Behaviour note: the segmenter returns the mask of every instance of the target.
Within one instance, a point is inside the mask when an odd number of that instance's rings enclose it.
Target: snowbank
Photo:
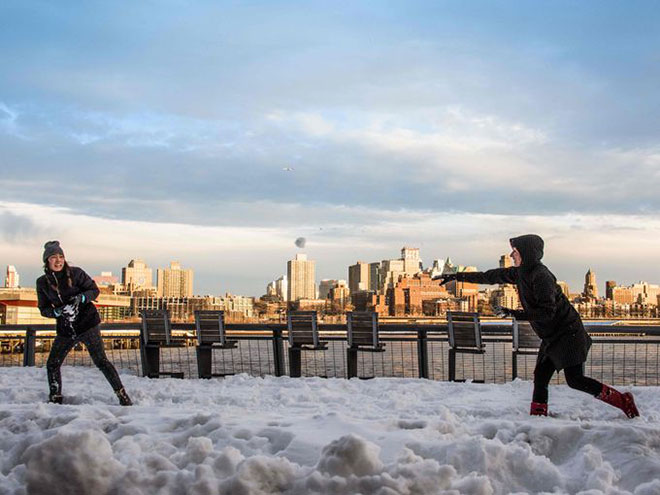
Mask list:
[[[0,494],[162,494],[370,494],[379,495],[402,494],[596,493],[648,495],[660,493],[660,398],[658,387],[633,388],[643,417],[628,421],[621,412],[564,386],[551,386],[550,418],[529,418],[528,411],[531,383],[519,381],[503,385],[459,384],[408,379],[353,380],[306,378],[254,378],[242,375],[215,380],[152,380],[124,374],[123,379],[136,405],[130,408],[120,407],[103,377],[96,369],[67,367],[63,369],[65,405],[46,404],[45,370],[36,368],[3,368],[0,375]]]

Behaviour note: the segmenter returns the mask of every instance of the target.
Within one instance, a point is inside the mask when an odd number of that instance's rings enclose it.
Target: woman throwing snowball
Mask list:
[[[588,393],[605,402],[620,409],[630,418],[639,416],[632,394],[623,393],[584,375],[583,364],[586,360],[591,343],[591,339],[585,330],[579,315],[556,283],[556,278],[542,262],[544,243],[539,235],[524,235],[510,239],[514,267],[494,269],[483,272],[465,272],[443,275],[433,278],[441,281],[441,285],[451,280],[483,284],[516,284],[523,310],[495,308],[500,317],[514,317],[519,320],[528,320],[536,333],[542,340],[534,372],[534,389],[530,415],[547,415],[548,385],[554,373],[563,370],[567,384],[572,388]]]
[[[63,251],[58,241],[50,241],[45,244],[43,253],[44,273],[36,282],[39,308],[42,315],[49,318],[56,318],[56,335],[47,362],[47,369],[49,388],[49,402],[62,404],[62,388],[60,368],[67,354],[76,343],[83,342],[86,346],[94,363],[103,373],[115,392],[121,405],[133,405],[124,388],[115,368],[106,356],[99,328],[100,318],[97,310],[92,301],[100,294],[96,284],[81,268],[69,266],[65,259]]]

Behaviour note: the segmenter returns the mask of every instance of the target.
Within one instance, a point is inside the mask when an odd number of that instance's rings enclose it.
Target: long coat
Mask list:
[[[538,360],[550,359],[556,370],[581,364],[586,360],[591,343],[591,339],[585,330],[579,314],[571,304],[556,282],[556,278],[544,264],[540,261],[543,255],[543,240],[537,235],[526,235],[511,239],[511,245],[519,251],[522,257],[522,266],[488,270],[484,272],[461,272],[457,274],[457,280],[473,283],[486,284],[516,284],[523,310],[514,310],[513,315],[516,319],[529,321],[532,328],[542,340]]]
[[[100,316],[92,301],[98,297],[99,290],[96,284],[85,271],[80,268],[71,266],[67,275],[66,269],[59,272],[54,272],[47,270],[45,274],[38,278],[36,282],[39,308],[42,316],[50,318],[57,318],[56,323],[57,335],[63,335],[74,337],[81,334],[100,323]],[[85,294],[85,303],[77,305],[71,300],[78,294]],[[61,311],[58,316],[55,311],[57,307]],[[71,283],[69,286],[69,275]]]

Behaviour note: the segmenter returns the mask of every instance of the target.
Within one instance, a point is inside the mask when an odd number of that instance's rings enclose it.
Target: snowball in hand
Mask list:
[[[306,239],[304,237],[300,237],[295,240],[295,245],[299,248],[304,248],[306,243]]]

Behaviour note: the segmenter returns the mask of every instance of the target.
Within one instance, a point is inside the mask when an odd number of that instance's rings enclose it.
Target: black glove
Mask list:
[[[86,298],[84,294],[80,293],[75,296],[69,299],[69,304],[76,305],[80,305],[85,303],[86,302]]]
[[[457,276],[456,274],[446,274],[438,276],[432,278],[433,281],[438,281],[439,279],[441,286],[449,282],[450,281],[456,280]]]
[[[514,316],[515,312],[516,311],[509,308],[502,307],[498,305],[494,305],[493,307],[493,311],[496,316],[500,318],[508,318]]]

